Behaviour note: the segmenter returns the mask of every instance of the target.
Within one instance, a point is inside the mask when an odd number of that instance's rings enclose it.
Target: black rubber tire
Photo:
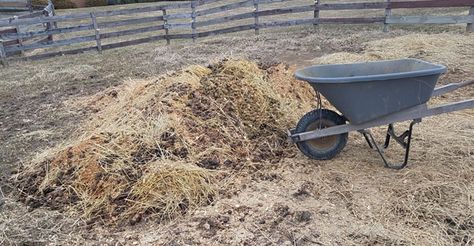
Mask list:
[[[346,145],[348,137],[348,133],[344,133],[342,134],[336,135],[308,141],[298,142],[297,146],[304,155],[310,158],[318,160],[329,160],[336,156]],[[304,115],[297,124],[296,131],[298,133],[306,132],[308,131],[318,129],[320,119],[322,119],[321,123],[321,127],[324,128],[337,125],[341,125],[346,123],[346,119],[335,112],[327,109],[322,109],[321,112],[316,109]],[[326,147],[317,145],[327,145]]]

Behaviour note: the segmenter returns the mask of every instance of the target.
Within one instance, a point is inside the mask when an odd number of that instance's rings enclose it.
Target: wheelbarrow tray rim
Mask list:
[[[317,84],[338,83],[366,82],[369,81],[379,81],[396,79],[425,76],[444,73],[448,70],[445,66],[428,62],[422,60],[411,58],[405,58],[407,59],[386,60],[341,64],[316,65],[304,68],[296,71],[294,76],[298,79]],[[311,76],[314,71],[319,69],[334,68],[343,68],[349,66],[370,66],[375,64],[386,63],[390,65],[390,63],[405,62],[418,63],[426,65],[426,68],[409,71],[401,72],[384,73],[369,75],[365,75],[333,77],[321,77]]]

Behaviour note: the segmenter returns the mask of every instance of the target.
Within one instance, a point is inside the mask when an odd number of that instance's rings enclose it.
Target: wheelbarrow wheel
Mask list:
[[[318,160],[326,160],[331,159],[339,153],[346,145],[348,137],[348,133],[342,133],[342,134],[324,137],[316,139],[299,142],[296,145],[303,154],[310,158]],[[319,128],[325,128],[337,125],[345,124],[346,119],[335,112],[327,109],[321,109],[321,111],[317,109],[310,112],[303,116],[298,123],[296,128],[296,132],[299,133],[315,130]]]

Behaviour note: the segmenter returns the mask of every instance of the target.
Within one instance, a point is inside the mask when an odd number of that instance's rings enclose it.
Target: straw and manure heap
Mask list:
[[[67,143],[44,152],[20,171],[16,177],[16,182],[23,194],[21,199],[31,207],[46,206],[55,209],[63,209],[81,214],[89,223],[135,223],[145,218],[169,219],[193,208],[211,203],[217,194],[217,183],[221,186],[226,173],[243,168],[246,164],[255,162],[266,163],[275,162],[291,154],[285,131],[292,126],[303,113],[311,109],[314,95],[310,87],[294,79],[292,71],[285,65],[274,65],[263,68],[254,63],[240,60],[227,60],[208,67],[191,66],[181,71],[154,79],[127,82],[120,86],[82,100],[74,106],[87,108],[95,112],[81,127],[78,134]]]

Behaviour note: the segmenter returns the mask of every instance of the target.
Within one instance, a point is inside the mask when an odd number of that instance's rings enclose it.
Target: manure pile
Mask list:
[[[216,199],[217,191],[229,171],[242,169],[249,163],[272,163],[295,153],[295,149],[289,147],[286,136],[286,130],[294,125],[300,116],[312,108],[314,94],[310,87],[294,79],[291,69],[281,64],[263,67],[249,61],[229,60],[208,67],[192,66],[178,72],[154,79],[127,82],[120,86],[82,100],[74,106],[92,109],[94,113],[80,128],[81,135],[70,139],[67,143],[46,151],[30,163],[22,168],[14,179],[22,194],[21,200],[31,207],[45,206],[55,209],[62,209],[79,214],[89,223],[133,224],[145,218],[168,219],[199,206],[206,205]],[[223,170],[227,172],[216,172],[211,169]]]

